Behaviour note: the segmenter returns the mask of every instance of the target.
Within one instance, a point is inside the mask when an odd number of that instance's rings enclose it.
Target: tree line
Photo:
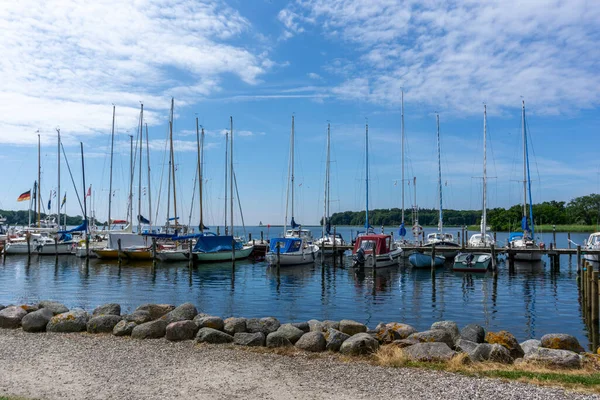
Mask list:
[[[600,194],[591,194],[589,195],[575,198],[568,202],[560,201],[548,201],[533,205],[535,224],[576,225],[596,225],[600,223]],[[497,231],[519,230],[524,206],[515,205],[507,209],[501,208],[487,209],[487,223],[490,228]],[[443,213],[444,225],[452,226],[477,225],[481,224],[481,210],[456,210],[444,209]],[[400,224],[402,211],[398,208],[390,209],[377,209],[369,211],[369,221],[372,226],[394,226]],[[346,211],[332,214],[331,219],[331,225],[349,225],[362,226],[365,222],[365,211]],[[418,209],[418,215],[419,223],[424,226],[437,226],[440,212],[436,209]],[[408,208],[405,212],[405,225],[412,225],[412,210]],[[526,212],[529,216],[529,207]]]
[[[29,212],[26,210],[15,211],[7,210],[0,210],[0,215],[6,218],[6,225],[13,226],[26,226],[29,221]],[[75,216],[66,216],[66,226],[75,226],[80,225],[83,221],[83,217],[79,215]],[[37,223],[37,214],[32,212],[31,215],[31,220],[32,224]],[[41,220],[45,219],[48,215],[45,213],[41,213]],[[61,219],[60,223],[63,224],[64,220],[64,214],[61,214]],[[101,225],[101,223],[96,220],[97,225]],[[91,224],[92,219],[88,218]]]

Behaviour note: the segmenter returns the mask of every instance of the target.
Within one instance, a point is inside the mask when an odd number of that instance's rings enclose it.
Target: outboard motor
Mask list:
[[[470,253],[466,256],[466,260],[465,258],[467,264],[470,265],[472,264],[474,259],[474,255],[471,253]]]
[[[355,268],[360,267],[364,267],[365,261],[366,260],[365,253],[364,249],[360,248],[353,256],[353,267]]]

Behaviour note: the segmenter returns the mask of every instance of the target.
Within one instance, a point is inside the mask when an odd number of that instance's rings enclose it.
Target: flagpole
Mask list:
[[[86,259],[89,259],[89,231],[87,221],[87,200],[84,196],[84,212],[83,221],[86,225],[85,235],[86,234],[85,240],[86,246]],[[81,152],[82,172],[83,190],[85,191],[86,186],[85,179],[85,166],[84,159],[83,144],[84,143],[80,142]],[[85,196],[87,197],[87,192]],[[91,185],[90,190],[91,192]]]
[[[40,141],[40,134],[38,134],[38,174],[37,207],[37,225],[39,229],[41,226],[41,192],[41,167],[40,150],[41,146]]]

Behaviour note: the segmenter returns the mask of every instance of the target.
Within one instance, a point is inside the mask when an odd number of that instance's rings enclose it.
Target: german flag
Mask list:
[[[19,196],[17,200],[18,202],[30,200],[31,198],[31,190],[30,190],[26,192],[25,192],[20,195]]]

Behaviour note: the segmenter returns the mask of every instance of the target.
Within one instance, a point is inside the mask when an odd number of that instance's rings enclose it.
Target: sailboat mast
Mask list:
[[[57,168],[58,174],[58,184],[57,188],[58,192],[58,199],[60,199],[60,195],[61,191],[60,186],[60,147],[61,143],[60,134],[60,130],[61,129],[57,128],[58,143],[58,147],[57,154],[58,155],[57,160],[58,170]],[[60,226],[60,210],[61,202],[57,200],[57,221],[59,228]]]
[[[329,211],[328,207],[329,201],[329,177],[330,155],[330,125],[328,122],[327,135],[327,141],[326,139],[327,144],[326,165],[325,181],[324,196],[324,213],[322,225],[322,235],[324,238],[326,231],[326,227],[329,215]]]
[[[230,142],[230,153],[229,157],[230,163],[230,234],[234,236],[234,223],[233,218],[234,212],[234,208],[233,206],[234,202],[233,185],[234,187],[233,168],[233,136],[234,138],[233,129],[233,120],[231,115],[230,118],[230,135],[231,133]],[[232,251],[235,252],[235,248],[233,246]]]
[[[128,210],[129,220],[128,222],[131,229],[133,222],[133,203],[132,205],[133,197],[133,176],[134,172],[133,161],[133,135],[129,135],[130,137],[130,180],[129,197],[128,195],[129,200],[128,204],[129,208]]]
[[[196,125],[197,147],[197,166],[198,170],[199,182],[201,182],[202,177],[201,172],[201,152],[200,143],[199,126],[198,119],[196,116]],[[202,220],[202,188],[201,183],[199,185],[199,204],[200,216],[199,231],[203,233]]]
[[[147,193],[148,197],[149,213],[149,218],[148,216],[149,224],[149,230],[152,231],[152,213],[151,190],[151,174],[150,159],[149,140],[149,136],[147,123],[145,124],[146,130],[146,147],[147,153],[146,151],[147,161],[148,182]]]
[[[142,149],[143,127],[143,104],[141,104],[140,116],[139,135],[139,170],[138,177],[139,175],[138,184],[138,226],[137,231],[139,235],[141,232],[141,224],[142,210],[141,206],[142,178]]]
[[[438,175],[439,197],[440,202],[439,207],[439,218],[438,229],[440,233],[443,233],[443,202],[442,187],[441,164],[441,148],[440,139],[439,118],[439,114],[436,114],[437,132],[437,142],[438,164]]]
[[[404,120],[404,103],[403,96],[404,94],[402,89],[401,96],[401,165],[401,200],[402,210],[401,221],[403,225],[405,221],[405,206],[404,202],[405,192],[405,179],[404,172],[405,174],[404,166],[405,168],[404,151],[405,151],[404,147],[405,143]]]
[[[115,107],[113,104],[113,116],[112,120],[111,139],[110,165],[109,189],[108,210],[108,227],[109,231],[112,223],[111,218],[112,194],[113,172],[113,161],[114,139],[115,113]]]
[[[525,119],[525,110],[524,99],[522,102],[522,129],[523,151],[523,197],[523,217],[526,218],[527,214],[527,178],[526,161],[527,163],[526,156],[526,142]]]
[[[413,177],[413,181],[414,201],[414,209],[413,226],[419,225],[418,224],[418,209],[417,202],[416,185],[416,181],[417,181],[416,177]]]
[[[483,149],[483,208],[482,213],[481,236],[481,242],[486,242],[485,237],[487,229],[487,166],[486,140],[487,134],[486,135],[487,128],[487,113],[486,106],[484,103],[484,126]]]
[[[170,226],[170,207],[171,195],[170,197],[171,189],[171,166],[173,162],[171,153],[169,150],[169,155],[168,174],[167,172],[168,180],[167,203],[167,214],[166,229],[168,233]],[[173,113],[174,104],[172,99],[169,120],[169,139],[172,133]]]
[[[292,228],[294,228],[295,221],[294,220],[294,193],[295,189],[294,178],[295,180],[294,173],[294,153],[295,153],[294,149],[295,145],[294,122],[294,116],[292,116],[292,120],[291,143],[291,214]]]
[[[38,228],[41,227],[41,154],[40,156],[41,150],[41,143],[40,134],[38,134],[38,177],[37,194],[36,192],[37,200],[37,224]]]
[[[177,230],[178,224],[177,208],[176,201],[176,193],[175,170],[175,165],[173,145],[173,119],[172,117],[170,128],[170,155],[172,163],[171,164],[172,175],[173,197],[174,221],[175,230]],[[174,104],[174,98],[172,98],[171,111],[173,114]]]
[[[229,138],[229,134],[226,130],[226,135],[225,158],[225,179],[224,188],[225,192],[224,217],[224,232],[227,237],[228,234],[227,210],[228,200],[227,202],[228,191],[227,187],[228,175],[228,150]]]
[[[366,175],[365,179],[366,183],[366,212],[365,227],[368,231],[370,225],[369,224],[369,160],[368,153],[369,155],[368,146],[368,123],[366,124],[365,141],[366,164]]]
[[[200,159],[199,182],[199,188],[200,194],[199,192],[200,202],[200,231],[202,232],[204,231],[203,216],[203,160],[204,138],[205,137],[204,128],[202,126],[201,136],[200,155]]]

